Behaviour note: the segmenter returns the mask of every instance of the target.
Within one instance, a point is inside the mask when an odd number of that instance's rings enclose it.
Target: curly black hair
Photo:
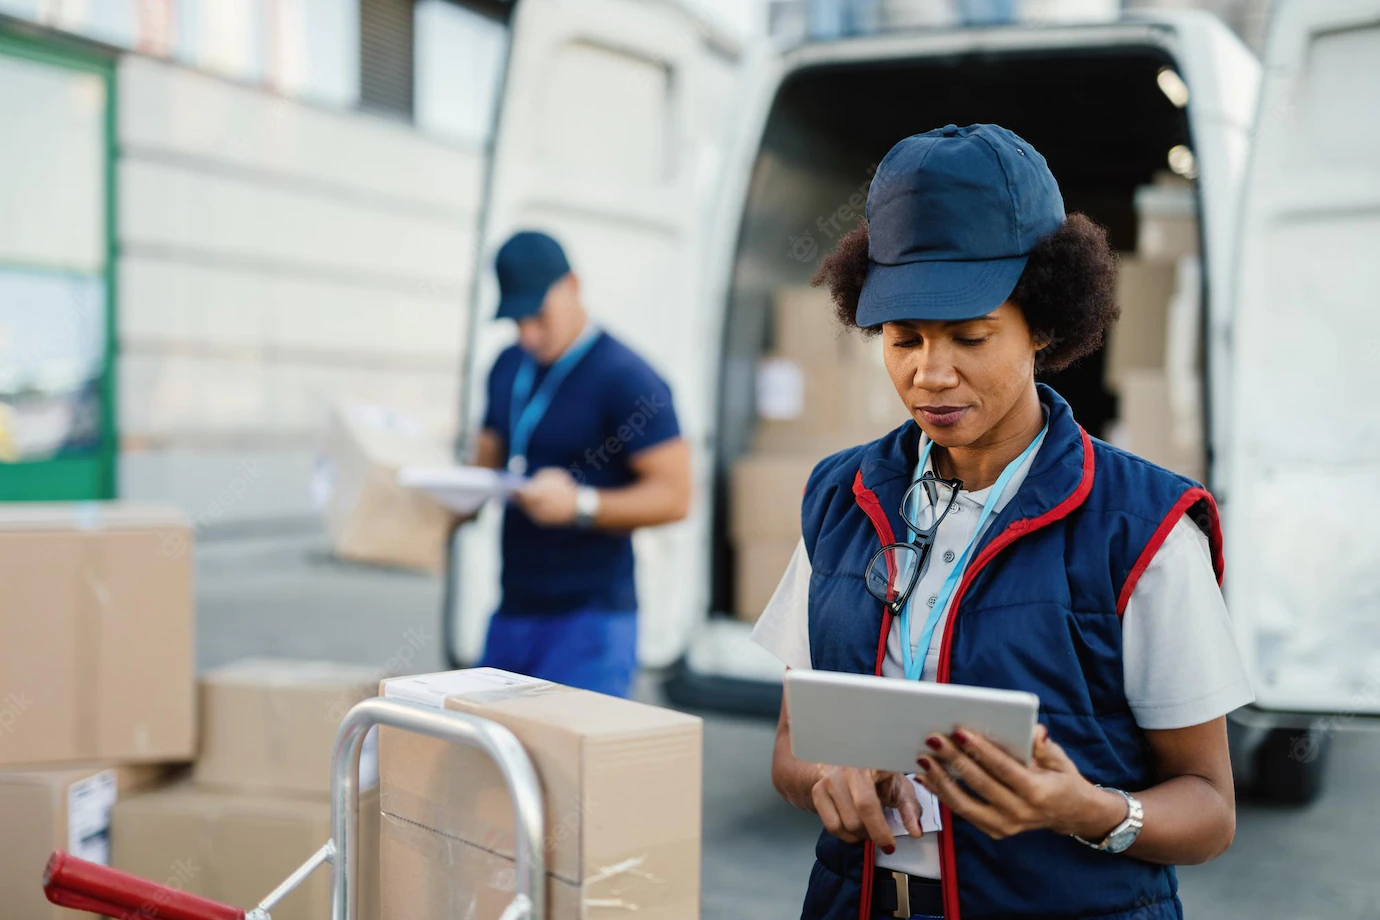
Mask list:
[[[1061,228],[1037,244],[1010,298],[1022,311],[1033,332],[1049,344],[1037,353],[1036,370],[1043,372],[1057,372],[1101,348],[1107,333],[1121,315],[1115,296],[1117,257],[1108,242],[1106,230],[1082,213],[1070,214]],[[839,321],[868,335],[876,334],[880,327],[860,327],[856,320],[859,297],[868,272],[869,226],[864,222],[840,240],[833,252],[824,258],[811,283],[830,289]]]

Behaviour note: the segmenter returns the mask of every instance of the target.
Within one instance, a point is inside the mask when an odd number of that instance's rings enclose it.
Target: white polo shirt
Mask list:
[[[1137,726],[1149,730],[1183,728],[1212,720],[1254,700],[1216,579],[1207,537],[1186,517],[1175,525],[1134,588],[1122,618],[1124,687]],[[790,668],[811,669],[807,600],[812,566],[802,539],[751,636]],[[961,493],[938,529],[926,570],[912,592],[911,643],[917,642],[940,587],[972,538],[990,489]],[[876,853],[877,866],[925,878],[940,877],[938,838],[939,812],[935,799],[917,783],[925,834],[919,841],[906,836],[895,813],[888,815],[893,831],[899,831],[895,854]],[[882,675],[903,678],[900,617],[894,617]],[[985,524],[984,532],[1017,492],[1038,455],[1038,448],[1018,468]],[[946,603],[926,654],[921,679],[934,681],[948,612]],[[921,456],[928,438],[922,432],[920,444]]]

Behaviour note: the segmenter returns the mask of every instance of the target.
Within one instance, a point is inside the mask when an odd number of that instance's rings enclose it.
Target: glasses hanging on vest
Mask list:
[[[927,565],[938,528],[953,506],[963,485],[961,480],[940,478],[927,471],[921,478],[913,483],[903,497],[900,511],[901,517],[913,534],[908,542],[891,544],[880,549],[871,559],[866,570],[866,588],[876,598],[891,607],[893,614],[900,612]]]

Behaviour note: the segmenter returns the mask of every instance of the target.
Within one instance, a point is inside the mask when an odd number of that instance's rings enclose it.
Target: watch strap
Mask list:
[[[1127,804],[1127,817],[1099,841],[1091,841],[1075,835],[1071,835],[1075,840],[1094,849],[1106,852],[1119,853],[1130,847],[1137,838],[1143,826],[1144,813],[1142,804],[1138,799],[1121,789],[1103,786],[1099,784],[1097,788],[1117,793],[1123,797]]]
[[[582,486],[577,489],[576,498],[576,513],[574,522],[575,526],[585,529],[593,528],[600,506],[599,492],[594,488],[589,486]]]

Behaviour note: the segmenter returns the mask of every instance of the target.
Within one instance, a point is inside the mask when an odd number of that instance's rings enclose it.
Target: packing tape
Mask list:
[[[518,698],[549,696],[573,692],[573,688],[552,682],[543,681],[534,683],[478,691],[464,695],[465,700],[478,704],[490,704]]]
[[[695,906],[683,916],[698,916],[700,839],[696,837],[661,843],[652,847],[632,848],[586,870],[582,882],[547,871],[549,899],[553,902],[569,899],[581,906],[579,917],[592,918],[604,915],[593,911],[607,911],[609,916],[623,916],[627,911],[665,911],[680,905]],[[515,888],[515,860],[510,856],[386,812],[382,814],[381,839],[399,846],[440,870],[448,889],[470,904],[482,899],[485,893],[511,895]],[[487,871],[463,871],[487,863]],[[555,902],[547,908],[555,916]],[[454,901],[446,907],[454,912]]]

